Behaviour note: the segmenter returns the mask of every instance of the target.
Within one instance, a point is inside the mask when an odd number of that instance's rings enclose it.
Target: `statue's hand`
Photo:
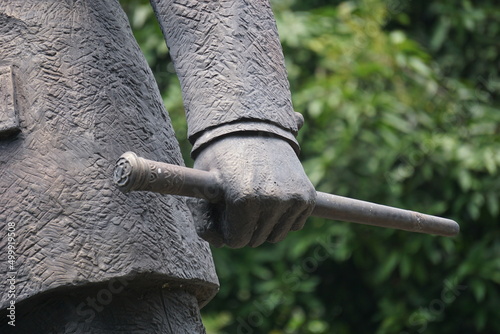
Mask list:
[[[275,242],[283,240],[289,231],[300,230],[314,207],[316,195],[314,188],[305,174],[300,162],[291,146],[285,141],[277,138],[239,135],[233,135],[218,140],[212,143],[201,152],[196,159],[194,168],[217,173],[224,192],[223,196],[224,200],[215,205],[202,202],[201,209],[207,213],[198,216],[196,224],[199,235],[216,246],[226,245],[233,248],[248,246],[255,247],[266,241]]]

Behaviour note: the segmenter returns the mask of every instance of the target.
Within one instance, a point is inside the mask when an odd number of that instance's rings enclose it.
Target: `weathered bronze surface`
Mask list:
[[[281,241],[290,230],[300,229],[314,206],[315,193],[296,156],[299,148],[294,136],[302,121],[293,111],[283,57],[269,1],[223,0],[217,1],[175,0],[151,0],[167,41],[182,87],[196,168],[217,171],[226,196],[209,218],[191,214],[185,198],[155,194],[123,194],[112,184],[113,164],[122,152],[132,150],[150,159],[183,165],[182,158],[153,76],[132,34],[128,21],[117,0],[10,0],[0,2],[0,222],[3,234],[12,227],[15,235],[15,260],[12,269],[6,260],[9,245],[3,236],[0,240],[0,274],[11,272],[16,285],[0,281],[0,333],[10,330],[5,314],[14,300],[17,316],[16,328],[19,332],[56,333],[202,333],[198,307],[211,299],[219,287],[208,244],[196,236],[196,227],[218,225],[214,239],[231,247],[256,246],[266,241]],[[15,286],[15,299],[4,293],[11,286]],[[127,177],[124,164],[118,176]]]

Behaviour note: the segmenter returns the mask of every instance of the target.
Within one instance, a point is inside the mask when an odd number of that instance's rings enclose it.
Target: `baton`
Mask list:
[[[214,203],[223,200],[223,188],[214,173],[150,160],[139,157],[133,152],[126,152],[118,159],[114,171],[113,182],[124,193],[135,191],[151,191],[157,193],[192,197],[204,199]],[[317,191],[316,203],[311,215],[316,217],[408,231],[413,232],[446,236],[456,236],[459,232],[459,225],[453,220],[421,213],[349,198]]]

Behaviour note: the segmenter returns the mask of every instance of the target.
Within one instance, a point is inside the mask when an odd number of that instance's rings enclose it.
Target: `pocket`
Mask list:
[[[11,137],[20,132],[19,118],[15,98],[15,89],[12,70],[12,66],[0,66],[0,139]]]

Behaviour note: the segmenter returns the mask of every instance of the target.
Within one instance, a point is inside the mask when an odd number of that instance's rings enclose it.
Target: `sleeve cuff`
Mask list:
[[[287,141],[293,148],[297,155],[300,153],[300,147],[294,135],[290,132],[275,125],[263,122],[255,121],[246,121],[242,122],[225,124],[205,131],[198,137],[195,139],[189,139],[193,145],[191,153],[193,160],[201,150],[214,140],[223,136],[239,133],[243,133],[248,134],[252,133],[258,136],[264,137],[268,136],[281,138]]]

